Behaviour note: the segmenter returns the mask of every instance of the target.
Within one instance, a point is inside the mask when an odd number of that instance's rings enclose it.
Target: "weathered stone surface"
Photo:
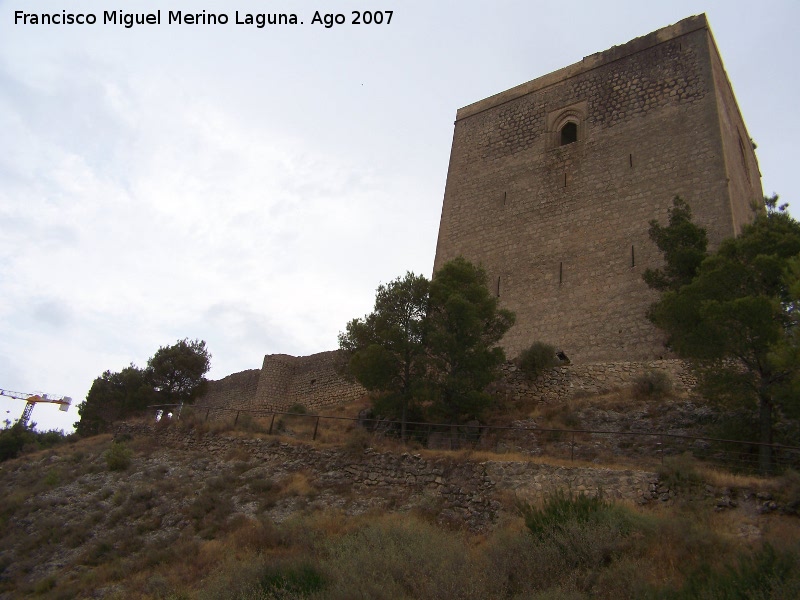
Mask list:
[[[425,459],[417,455],[378,452],[369,448],[357,455],[334,449],[321,449],[307,444],[290,444],[268,439],[245,439],[227,435],[201,436],[172,427],[124,424],[118,432],[138,436],[151,436],[158,445],[207,452],[210,457],[222,457],[244,450],[250,457],[262,463],[259,472],[249,471],[250,477],[260,472],[266,479],[282,478],[294,473],[304,473],[319,492],[318,501],[329,507],[346,508],[353,514],[372,508],[382,508],[404,511],[434,502],[440,519],[461,524],[469,529],[482,530],[496,522],[501,506],[497,496],[501,491],[512,492],[521,499],[534,502],[557,489],[593,494],[600,490],[609,498],[646,503],[658,497],[660,490],[656,475],[649,472],[622,470],[557,467],[524,462],[486,461],[443,458]],[[195,463],[195,471],[207,470],[212,463],[211,458],[207,463]],[[286,512],[290,509],[283,505],[280,510]]]
[[[579,62],[466,107],[457,112],[434,269],[460,255],[486,268],[491,288],[503,306],[515,312],[518,320],[501,343],[512,358],[536,340],[554,344],[577,363],[656,359],[664,356],[663,339],[644,315],[656,296],[641,280],[645,268],[659,266],[662,257],[648,236],[649,220],[665,221],[674,196],[679,195],[691,205],[697,221],[707,228],[712,247],[736,232],[753,217],[752,206],[762,203],[762,191],[756,158],[704,14],[588,57]],[[570,121],[576,126],[577,141],[561,146],[561,128]]]
[[[341,356],[338,350],[300,357],[281,354],[265,356],[261,370],[250,370],[231,375],[221,380],[209,382],[208,393],[194,404],[198,410],[212,411],[216,408],[222,409],[213,416],[229,416],[229,410],[272,411],[285,411],[294,405],[300,404],[310,411],[351,401],[361,397],[367,392],[359,384],[346,380],[339,372]]]
[[[661,371],[667,374],[676,391],[683,392],[691,391],[697,383],[684,361],[676,359],[663,359],[646,361],[624,361],[600,363],[578,364],[557,367],[532,382],[510,362],[503,366],[502,389],[515,400],[527,399],[551,403],[566,400],[576,396],[604,393],[629,387],[635,382],[636,378],[650,371]]]

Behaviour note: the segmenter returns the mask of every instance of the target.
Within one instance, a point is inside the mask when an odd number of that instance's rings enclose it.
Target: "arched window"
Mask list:
[[[555,149],[585,140],[587,135],[586,124],[588,105],[586,100],[581,101],[549,112],[546,119],[546,149]]]
[[[577,141],[578,137],[578,124],[572,121],[568,121],[561,129],[560,134],[560,146],[570,144]]]

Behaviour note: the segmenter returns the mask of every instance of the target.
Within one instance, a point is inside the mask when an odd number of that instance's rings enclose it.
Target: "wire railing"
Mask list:
[[[361,418],[256,409],[239,409],[227,407],[197,407],[183,406],[183,419],[190,415],[193,420],[221,422],[223,426],[310,440],[334,437],[340,441],[343,433],[358,429],[380,438],[389,438],[413,447],[443,450],[471,449],[503,454],[515,453],[602,465],[628,463],[651,467],[664,462],[668,457],[689,454],[702,461],[736,472],[760,472],[759,454],[762,447],[771,448],[771,472],[800,468],[800,447],[663,432],[640,432],[609,430],[545,428],[522,423],[505,426],[406,422],[404,434],[399,421],[367,417]],[[180,418],[176,405],[151,406],[158,411],[162,420],[172,413],[174,419]]]

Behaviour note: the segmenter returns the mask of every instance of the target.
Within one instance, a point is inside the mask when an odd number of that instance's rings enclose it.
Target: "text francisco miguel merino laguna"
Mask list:
[[[28,13],[17,9],[14,14],[14,24],[19,25],[90,25],[99,24],[123,25],[126,29],[138,25],[162,25],[162,10],[149,13],[128,13],[121,10],[104,11],[101,21],[95,13],[72,13],[65,10],[54,13]],[[232,22],[227,13],[210,13],[204,10],[198,13],[171,10],[167,12],[166,24],[189,25],[227,25],[230,20],[233,24],[252,25],[262,29],[265,25],[302,24],[295,13],[249,13],[236,11]],[[315,19],[319,18],[317,12]]]

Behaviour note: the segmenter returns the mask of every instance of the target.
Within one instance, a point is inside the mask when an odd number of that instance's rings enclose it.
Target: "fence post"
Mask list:
[[[205,419],[206,423],[207,422],[209,417],[210,411],[210,407],[207,411]]]
[[[663,466],[664,462],[664,439],[663,435],[659,435],[660,441],[661,459],[661,463]]]
[[[276,416],[274,412],[273,413],[269,430],[268,435],[271,435],[273,431],[273,428],[275,417]]]
[[[573,431],[571,435],[571,462],[574,462],[574,458],[575,436],[575,432]]]
[[[317,432],[320,419],[319,415],[316,420],[315,427],[313,435],[312,440],[316,441]]]
[[[238,422],[239,414],[240,416],[240,412],[238,409],[237,412],[234,423],[234,428]]]

